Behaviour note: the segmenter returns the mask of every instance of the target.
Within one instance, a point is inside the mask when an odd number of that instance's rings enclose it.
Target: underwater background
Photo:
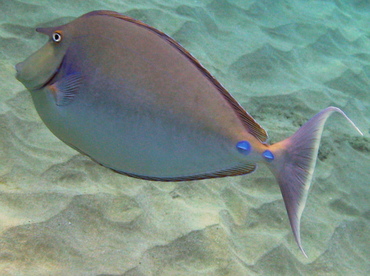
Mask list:
[[[33,0],[0,0],[0,275],[286,275],[370,275],[370,5],[369,1],[241,0],[87,0],[83,1]],[[65,145],[48,130],[36,113],[29,92],[15,78],[14,65],[23,60],[42,46],[48,38],[34,31],[36,27],[61,25],[89,11],[100,9],[113,10],[138,19],[163,31],[179,42],[203,64],[268,132],[272,143],[289,137],[307,120],[323,108],[333,105],[343,109],[364,133],[363,138],[339,115],[332,116],[325,126],[315,173],[301,224],[302,243],[308,258],[299,251],[292,234],[279,188],[272,174],[262,164],[253,175],[177,183],[150,182],[119,175],[99,165]]]

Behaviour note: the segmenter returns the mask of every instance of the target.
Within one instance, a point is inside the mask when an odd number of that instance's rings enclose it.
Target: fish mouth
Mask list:
[[[22,71],[24,64],[24,62],[20,62],[18,63],[14,66],[14,67],[16,71],[16,79],[22,82]]]
[[[18,79],[21,69],[22,71],[22,63],[24,62],[19,62],[21,63],[17,63],[14,67],[16,71],[16,76]]]

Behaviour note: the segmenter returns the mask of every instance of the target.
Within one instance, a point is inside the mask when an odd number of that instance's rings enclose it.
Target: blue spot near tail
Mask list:
[[[236,145],[237,150],[241,153],[246,155],[250,153],[251,149],[252,148],[250,143],[247,141],[239,141]]]
[[[265,159],[270,162],[274,160],[274,156],[272,152],[269,150],[265,150],[262,154]]]

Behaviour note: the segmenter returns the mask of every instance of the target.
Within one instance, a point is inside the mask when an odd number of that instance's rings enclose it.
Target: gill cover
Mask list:
[[[37,90],[47,83],[53,76],[59,67],[67,50],[68,42],[64,32],[58,31],[54,28],[38,28],[35,30],[49,36],[49,41],[41,48],[21,63],[16,64],[17,73],[16,78],[20,81],[30,90]]]

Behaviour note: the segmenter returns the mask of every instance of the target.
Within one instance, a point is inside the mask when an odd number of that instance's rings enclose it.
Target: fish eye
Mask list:
[[[53,33],[52,36],[52,40],[57,43],[61,42],[62,38],[62,36],[61,32],[57,31]]]

